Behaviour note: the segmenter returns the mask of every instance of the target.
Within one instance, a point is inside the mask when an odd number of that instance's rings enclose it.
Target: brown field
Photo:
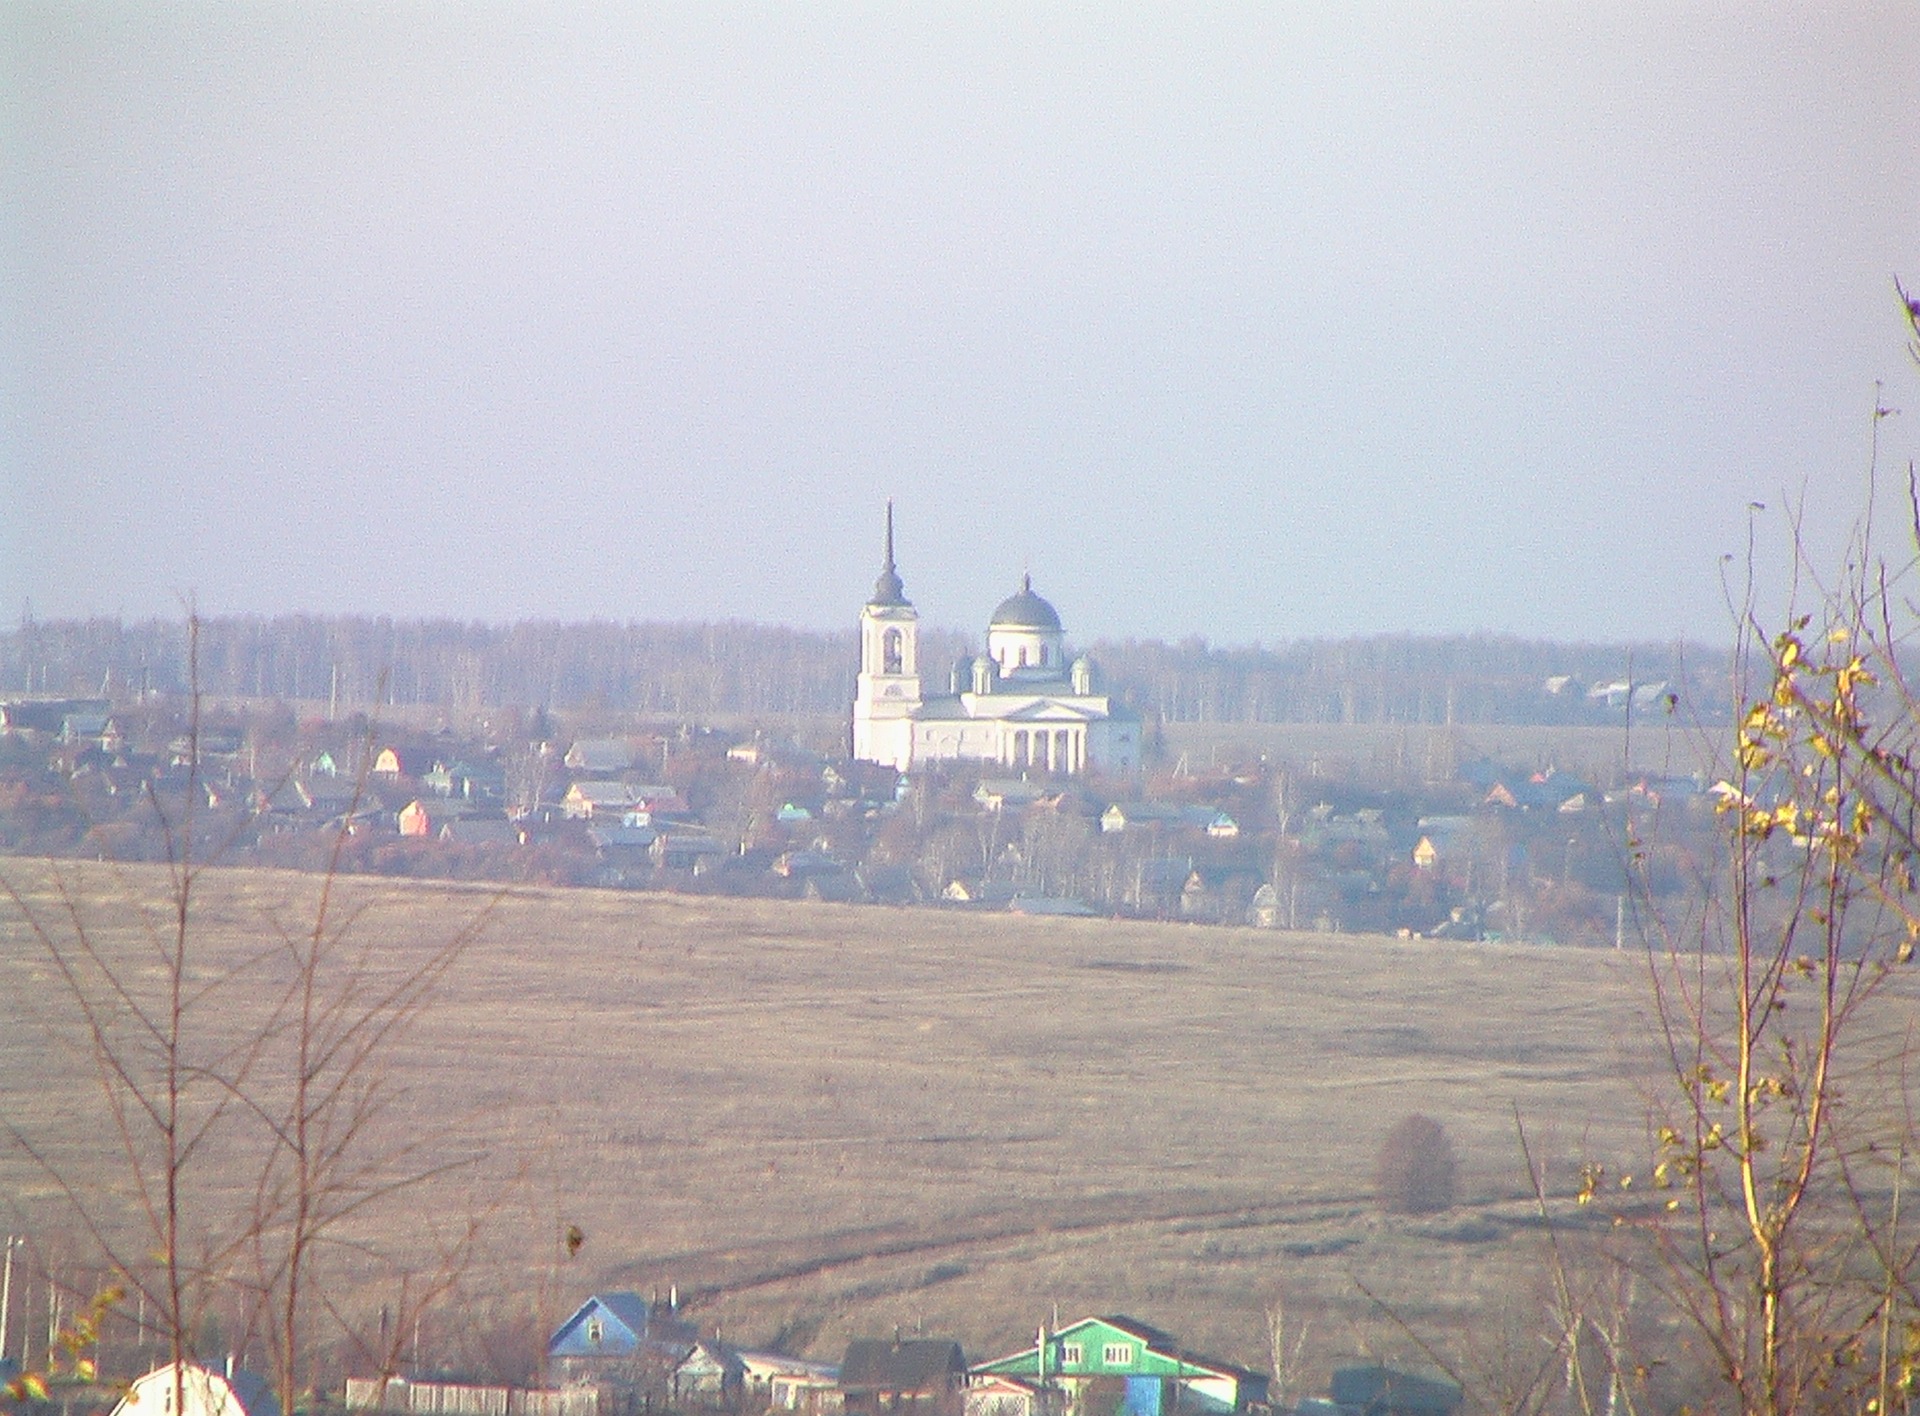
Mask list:
[[[416,1128],[445,1125],[447,1152],[480,1151],[498,1204],[485,1267],[469,1287],[563,1308],[594,1287],[678,1288],[728,1338],[835,1355],[848,1335],[905,1329],[958,1336],[972,1355],[1017,1346],[1046,1313],[1125,1312],[1175,1331],[1192,1346],[1266,1368],[1261,1309],[1276,1292],[1309,1321],[1315,1365],[1351,1352],[1409,1353],[1399,1319],[1435,1335],[1537,1320],[1541,1250],[1516,1139],[1516,1113],[1564,1191],[1577,1155],[1638,1153],[1649,1064],[1645,961],[1624,955],[1160,925],[520,888],[502,895],[448,987],[393,1059]],[[0,908],[0,1088],[9,1121],[46,1142],[71,1176],[104,1194],[118,1173],[83,1056],[48,1042],[60,995],[43,953],[11,905]],[[1386,1128],[1416,1109],[1443,1121],[1462,1156],[1463,1203],[1434,1219],[1383,1219],[1369,1197],[1372,1157]],[[363,915],[355,929],[397,967],[475,918],[491,897],[475,887],[353,879],[341,888]],[[319,882],[279,872],[214,871],[203,878],[195,935],[209,968],[262,939],[267,917],[305,918]],[[161,872],[66,867],[93,934],[114,950],[137,947],[134,904],[164,904]],[[58,1211],[46,1179],[11,1148],[0,1159],[9,1223],[48,1227]],[[446,1181],[382,1216],[391,1242],[474,1202],[466,1181]],[[0,869],[57,928],[49,866],[16,859]],[[571,1223],[588,1235],[578,1258],[556,1260],[554,1234]],[[1397,1310],[1390,1318],[1361,1292],[1363,1283]]]

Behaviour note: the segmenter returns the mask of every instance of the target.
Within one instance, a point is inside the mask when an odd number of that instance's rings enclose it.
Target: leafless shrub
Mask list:
[[[1444,1128],[1426,1115],[1412,1114],[1395,1125],[1386,1135],[1379,1150],[1376,1165],[1376,1196],[1384,1211],[1400,1214],[1425,1214],[1448,1210],[1455,1200],[1456,1164],[1452,1143]]]

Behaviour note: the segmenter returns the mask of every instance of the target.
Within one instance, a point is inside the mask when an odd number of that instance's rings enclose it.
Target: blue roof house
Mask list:
[[[547,1348],[550,1379],[560,1382],[607,1381],[639,1387],[663,1376],[684,1357],[699,1335],[691,1326],[680,1320],[673,1309],[654,1304],[632,1292],[616,1292],[591,1296],[554,1331]]]

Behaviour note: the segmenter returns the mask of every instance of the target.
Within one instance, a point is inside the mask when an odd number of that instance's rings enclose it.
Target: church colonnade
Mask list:
[[[1001,758],[1004,765],[1065,774],[1081,773],[1086,769],[1086,733],[1084,728],[1022,729],[1012,730],[1005,738],[1006,749]]]

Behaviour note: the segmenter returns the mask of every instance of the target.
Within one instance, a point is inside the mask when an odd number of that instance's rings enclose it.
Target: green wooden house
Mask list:
[[[1225,1362],[1185,1351],[1167,1334],[1126,1316],[1090,1317],[1051,1333],[1042,1332],[1034,1346],[973,1368],[975,1376],[1010,1376],[1060,1391],[1067,1416],[1175,1416],[1179,1413],[1203,1413],[1208,1416],[1237,1412],[1266,1399],[1268,1377]]]

